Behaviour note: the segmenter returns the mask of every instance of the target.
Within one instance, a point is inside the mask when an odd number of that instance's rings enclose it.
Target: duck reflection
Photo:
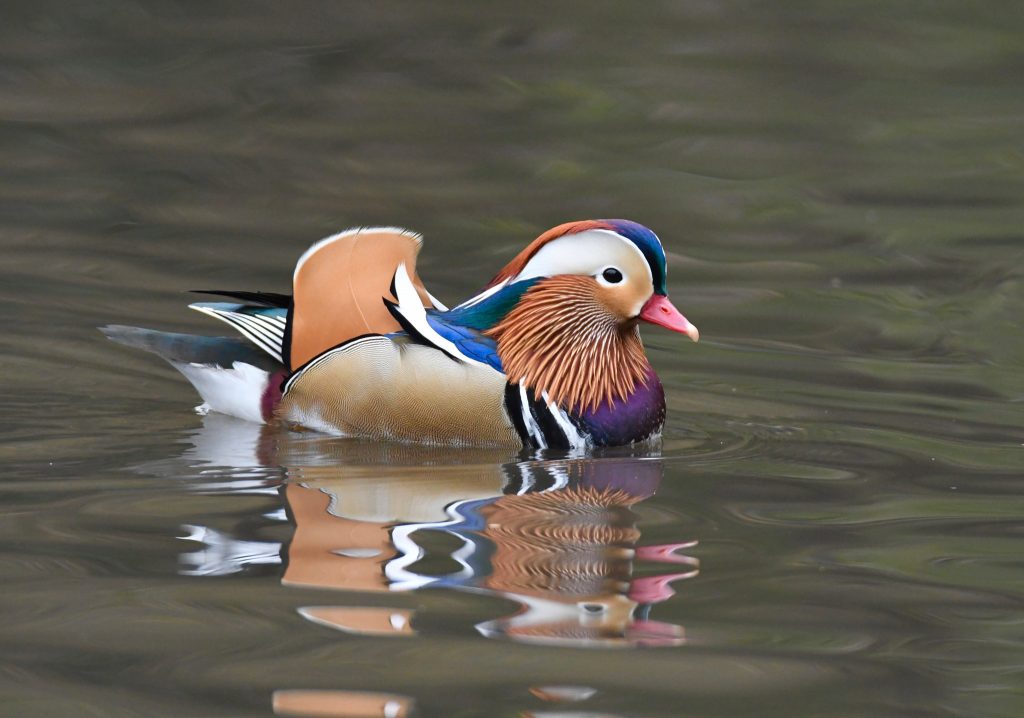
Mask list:
[[[283,467],[279,490],[295,532],[286,544],[228,540],[209,529],[190,527],[189,537],[206,545],[183,556],[183,573],[214,573],[284,559],[283,585],[379,596],[360,606],[317,605],[300,607],[299,613],[312,623],[350,633],[379,636],[415,636],[418,617],[413,609],[382,606],[388,593],[435,588],[499,597],[515,603],[515,610],[474,626],[486,638],[583,647],[671,646],[686,642],[683,626],[651,620],[652,609],[673,595],[672,583],[698,575],[698,561],[683,552],[696,541],[644,546],[633,507],[656,492],[663,475],[662,459],[646,455],[525,460],[501,450],[459,450],[312,439],[307,435],[267,437],[266,431],[249,442],[259,465]],[[343,692],[283,691],[275,699],[278,712],[301,715],[308,710],[327,711],[333,693],[338,700],[336,710],[319,715],[371,715],[375,712],[346,713],[341,706],[353,705]],[[217,419],[207,417],[206,433],[191,449],[190,460],[223,463],[223,449],[202,456],[216,445]],[[237,424],[232,422],[228,436],[238,454]],[[654,564],[671,565],[671,570],[652,571]],[[397,707],[396,696],[379,699]]]
[[[484,636],[542,643],[570,643],[576,645],[674,645],[684,641],[683,627],[647,619],[650,607],[671,597],[670,582],[697,574],[697,560],[676,552],[694,543],[639,548],[640,533],[631,506],[654,493],[663,472],[660,460],[579,459],[571,461],[518,466],[529,478],[554,474],[559,480],[551,489],[538,489],[539,480],[522,493],[506,494],[479,509],[484,525],[479,534],[493,546],[488,573],[480,579],[480,586],[522,605],[518,613],[477,625]],[[636,559],[652,559],[686,565],[684,571],[641,577],[633,576]]]
[[[653,494],[662,476],[662,463],[655,459],[584,458],[510,463],[487,470],[474,466],[472,479],[448,467],[409,467],[384,481],[376,471],[371,480],[349,476],[341,468],[302,470],[303,478],[285,487],[285,496],[295,529],[282,582],[287,585],[367,592],[403,591],[431,587],[485,593],[514,601],[521,607],[514,614],[476,625],[482,636],[531,642],[588,645],[675,645],[684,641],[683,627],[648,620],[649,607],[672,596],[671,582],[697,575],[697,560],[677,552],[694,544],[639,547],[640,534],[631,506]],[[300,610],[310,620],[350,632],[411,634],[409,613],[387,609],[333,609],[320,606]],[[637,559],[682,564],[685,570],[643,577],[633,576]],[[447,555],[452,570],[439,572],[428,567],[439,563],[427,547],[437,544],[439,533],[456,540]]]

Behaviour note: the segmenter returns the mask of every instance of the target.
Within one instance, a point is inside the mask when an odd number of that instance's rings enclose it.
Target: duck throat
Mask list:
[[[596,283],[588,277],[566,275],[553,277],[539,282],[528,290],[512,310],[486,334],[495,339],[503,368],[510,382],[525,384],[538,398],[545,392],[548,400],[574,413],[595,411],[603,404],[626,400],[638,386],[646,383],[650,372],[636,322],[621,324],[596,295]]]

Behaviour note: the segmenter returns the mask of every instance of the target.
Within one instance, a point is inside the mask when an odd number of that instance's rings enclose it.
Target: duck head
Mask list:
[[[686,335],[697,342],[699,332],[668,299],[666,287],[666,257],[659,239],[650,229],[628,220],[592,220],[562,224],[539,236],[496,275],[489,286],[495,291],[522,290],[514,307],[487,333],[497,341],[499,355],[510,381],[522,383],[555,403],[578,410],[595,410],[601,405],[626,399],[653,374],[640,342],[638,326],[642,320]]]

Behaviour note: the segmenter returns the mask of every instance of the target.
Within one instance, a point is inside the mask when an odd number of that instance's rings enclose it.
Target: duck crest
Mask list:
[[[495,326],[484,333],[496,341],[503,368],[510,383],[521,383],[535,394],[574,413],[595,412],[603,405],[627,400],[638,387],[647,383],[651,370],[635,323],[621,325],[604,309],[596,295],[593,281],[585,277],[565,275],[546,279],[529,288],[513,309]]]
[[[535,239],[494,276],[486,287],[491,287],[515,277],[522,271],[532,257],[544,246],[554,240],[569,234],[575,234],[594,229],[614,230],[615,226],[606,220],[584,220],[564,223],[544,232]]]

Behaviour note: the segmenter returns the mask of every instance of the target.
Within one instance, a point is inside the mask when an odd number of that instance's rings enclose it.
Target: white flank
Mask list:
[[[190,381],[199,393],[210,410],[233,416],[250,421],[263,423],[261,400],[269,380],[269,373],[251,365],[235,361],[230,369],[214,365],[172,362],[172,364]]]

